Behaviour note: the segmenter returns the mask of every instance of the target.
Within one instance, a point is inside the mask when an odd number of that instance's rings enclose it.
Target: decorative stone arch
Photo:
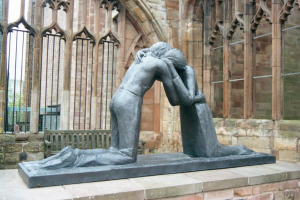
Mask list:
[[[142,1],[126,0],[121,0],[121,1],[123,5],[129,13],[129,17],[134,26],[139,28],[144,34],[147,38],[149,40],[150,44],[153,44],[159,41],[166,41],[166,36],[164,32],[163,33],[162,25],[156,20],[147,4]]]

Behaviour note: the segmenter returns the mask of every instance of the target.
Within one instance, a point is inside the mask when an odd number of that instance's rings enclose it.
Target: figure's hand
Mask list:
[[[166,62],[166,63],[172,76],[172,78],[174,78],[178,77],[178,74],[173,64],[170,60],[166,59],[163,60]]]
[[[194,103],[206,103],[206,99],[203,93],[199,90],[198,91],[194,99]]]
[[[147,52],[149,52],[149,48],[145,48],[147,49],[142,49],[137,52],[136,56],[135,61],[137,64],[142,62],[142,58],[145,57],[146,57]]]

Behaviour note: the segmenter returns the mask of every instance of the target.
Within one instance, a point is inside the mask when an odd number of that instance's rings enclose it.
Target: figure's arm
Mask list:
[[[172,76],[172,81],[174,84],[176,88],[179,97],[180,97],[182,105],[187,105],[187,106],[191,105],[196,102],[198,102],[201,100],[200,96],[195,96],[196,92],[196,80],[195,73],[192,67],[187,66],[185,70],[186,76],[186,85],[185,85],[180,77],[177,72],[174,66],[170,60],[164,59],[168,66],[171,74]]]
[[[156,78],[156,80],[158,80],[162,82],[165,90],[166,95],[169,101],[172,106],[180,105],[181,103],[180,97],[179,97],[172,81],[172,76],[165,61],[159,59],[157,64],[159,72],[157,73],[158,75]]]

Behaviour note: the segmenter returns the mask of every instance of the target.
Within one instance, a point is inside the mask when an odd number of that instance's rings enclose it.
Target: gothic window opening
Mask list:
[[[242,19],[243,13],[242,5],[240,1],[232,1],[231,3],[232,7],[231,24],[232,31],[234,31],[229,44],[230,61],[229,72],[230,94],[230,107],[229,114],[231,118],[243,118],[244,96],[244,35]]]
[[[254,116],[255,118],[270,119],[272,116],[272,106],[271,108],[272,102],[272,34],[271,25],[266,19],[262,19],[256,31],[256,35],[253,38],[254,43],[255,47],[255,64],[253,72],[253,104]]]
[[[91,129],[91,103],[92,99],[93,67],[93,62],[94,40],[86,34],[83,34],[77,37],[73,43],[73,53],[71,75],[71,104],[70,108],[71,118],[70,122],[72,129],[77,130],[84,130]]]
[[[27,17],[29,1],[17,1],[14,5],[10,4],[8,8],[8,28],[6,54],[6,74],[5,107],[4,130],[5,133],[12,132],[28,132],[30,129],[31,93],[32,76],[31,74],[32,70],[33,42],[35,32],[31,26]]]
[[[211,105],[212,113],[213,117],[223,117],[223,82],[224,84],[223,75],[223,38],[222,27],[224,15],[223,14],[223,2],[220,1],[215,4],[215,6],[212,6],[213,11],[212,12],[212,20],[211,24],[213,30],[210,37],[211,37],[210,41],[211,45],[211,98],[212,100]]]
[[[221,36],[220,36],[215,40],[214,45],[211,49],[212,61],[212,70],[211,74],[212,78],[211,77],[212,97],[212,101],[213,99],[212,106],[212,113],[214,117],[223,117],[223,40]]]
[[[300,120],[300,92],[299,88],[300,82],[300,64],[299,66],[300,61],[299,57],[300,53],[300,17],[298,7],[295,3],[293,9],[292,7],[291,13],[284,25],[282,30],[283,48],[282,54],[283,60],[282,78],[283,88],[283,119],[296,120]]]
[[[97,88],[98,88],[97,94],[98,98],[99,96],[97,104],[100,106],[96,106],[99,108],[98,113],[99,117],[97,117],[100,129],[106,130],[111,129],[111,123],[110,112],[109,107],[111,99],[113,95],[116,90],[116,64],[117,48],[115,42],[110,39],[108,36],[105,40],[103,40],[99,46],[100,50],[100,54],[102,55],[100,60],[101,64],[98,75],[99,79]]]
[[[53,31],[52,33],[46,33],[43,38],[41,77],[41,90],[40,107],[40,111],[39,130],[42,131],[46,128],[49,130],[60,130],[60,112],[62,96],[62,84],[63,76],[64,56],[65,42],[62,38],[62,35],[58,34]]]
[[[51,0],[47,0],[43,2],[42,23],[42,36],[41,43],[42,41],[41,52],[41,68],[40,91],[39,120],[39,131],[44,131],[45,128],[49,130],[60,130],[60,125],[61,109],[63,88],[64,66],[65,58],[64,58],[66,34],[64,30],[66,22],[65,16],[67,12],[68,5],[65,1]]]

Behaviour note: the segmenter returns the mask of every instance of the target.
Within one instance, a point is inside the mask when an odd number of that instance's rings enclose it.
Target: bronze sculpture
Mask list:
[[[115,165],[132,163],[136,161],[140,128],[141,113],[143,96],[151,87],[156,79],[163,83],[169,101],[173,106],[180,105],[181,131],[182,136],[184,153],[191,156],[198,157],[216,157],[232,155],[236,155],[253,154],[253,151],[243,146],[223,146],[218,142],[211,114],[205,101],[205,97],[198,88],[193,67],[187,66],[185,58],[182,52],[176,49],[172,49],[167,43],[160,42],[155,44],[150,49],[144,49],[139,51],[134,62],[130,67],[125,76],[119,88],[114,95],[111,101],[110,108],[112,119],[112,137],[111,146],[108,150],[104,149],[83,150],[75,149],[68,147],[64,148],[59,154],[40,161],[40,167],[44,169],[57,169],[67,167],[78,167],[104,165]]]

